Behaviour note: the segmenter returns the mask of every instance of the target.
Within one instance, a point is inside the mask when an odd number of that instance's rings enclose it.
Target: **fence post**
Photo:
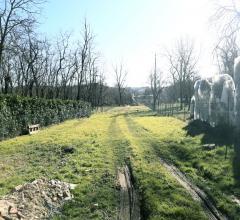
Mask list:
[[[228,95],[228,126],[230,126],[230,104],[229,101],[230,103],[229,98],[229,94]],[[229,91],[227,92],[229,93]]]
[[[166,114],[168,117],[168,103],[165,104],[167,104],[167,109]]]
[[[183,105],[183,109],[184,119],[185,122],[185,105]]]
[[[167,115],[169,118],[169,104],[167,102]]]

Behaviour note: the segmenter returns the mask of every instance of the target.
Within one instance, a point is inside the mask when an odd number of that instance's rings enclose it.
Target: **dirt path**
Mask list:
[[[184,174],[180,171],[173,165],[169,163],[162,159],[160,159],[161,164],[165,167],[178,182],[190,193],[194,200],[199,201],[202,205],[209,219],[214,220],[227,220],[227,217],[222,214],[212,203],[204,191],[203,191],[188,180]]]
[[[166,169],[171,176],[176,179],[179,184],[191,195],[194,200],[200,203],[203,208],[203,209],[207,216],[210,220],[227,220],[228,218],[219,211],[214,205],[209,198],[206,193],[199,188],[186,178],[186,176],[176,167],[165,160],[164,160],[160,158],[160,162],[162,166]],[[137,124],[136,122],[132,121],[128,118],[128,120],[129,126],[133,126],[132,133],[134,132],[133,129],[138,129],[138,133],[134,134],[137,138],[142,137],[150,138],[151,137],[150,133]],[[154,141],[151,142],[154,143]]]
[[[121,220],[139,220],[140,218],[140,213],[139,202],[137,194],[135,191],[133,186],[131,180],[130,172],[128,166],[126,166],[123,168],[118,170],[118,179],[120,187],[120,209],[118,219]]]

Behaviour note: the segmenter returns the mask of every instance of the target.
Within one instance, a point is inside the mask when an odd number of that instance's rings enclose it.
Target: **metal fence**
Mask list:
[[[158,114],[162,116],[173,117],[175,117],[185,121],[186,120],[190,118],[189,104],[183,104],[181,109],[181,104],[179,103],[160,103],[157,109]]]

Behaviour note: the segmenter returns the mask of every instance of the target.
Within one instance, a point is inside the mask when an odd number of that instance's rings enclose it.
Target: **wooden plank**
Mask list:
[[[40,129],[40,124],[37,124],[33,125],[28,125],[28,131],[30,135],[33,134],[37,133]]]

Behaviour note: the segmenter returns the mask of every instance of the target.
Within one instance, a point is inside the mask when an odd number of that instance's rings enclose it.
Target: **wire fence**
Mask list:
[[[190,118],[190,114],[189,105],[184,103],[181,107],[181,103],[160,103],[157,109],[158,114],[162,116],[173,117],[175,117],[185,121],[186,120]]]
[[[157,111],[159,115],[163,116],[176,117],[182,120],[189,120],[194,114],[194,119],[199,119],[207,122],[214,126],[220,124],[233,125],[235,120],[234,119],[235,114],[234,113],[234,101],[230,100],[227,102],[216,101],[212,102],[200,100],[192,106],[193,110],[191,113],[189,104],[187,104],[183,103],[181,106],[181,103],[162,103],[157,107]]]

